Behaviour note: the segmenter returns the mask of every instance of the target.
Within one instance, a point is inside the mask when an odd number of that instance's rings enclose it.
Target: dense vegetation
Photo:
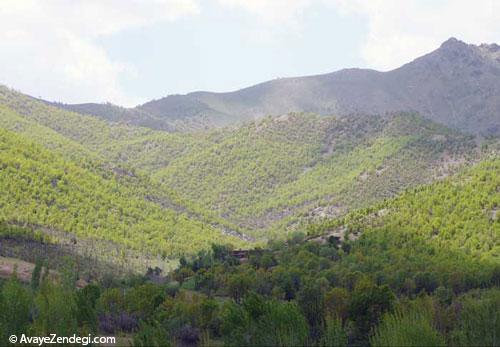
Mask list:
[[[113,241],[146,252],[158,253],[171,257],[205,248],[216,239],[222,240],[222,234],[210,226],[190,218],[186,215],[144,198],[142,188],[139,184],[124,184],[112,174],[97,168],[89,169],[66,160],[20,136],[0,128],[0,183],[2,194],[0,201],[0,220],[23,225],[24,224],[71,232],[78,236],[91,237]]]
[[[370,238],[374,235],[384,235],[384,230],[402,230],[397,236],[400,241],[412,237],[430,245],[439,246],[443,245],[481,259],[489,259],[500,263],[500,216],[498,212],[500,204],[500,159],[495,157],[484,161],[458,175],[437,183],[416,188],[406,192],[395,199],[387,200],[369,208],[356,211],[351,213],[344,218],[313,226],[309,229],[312,234],[319,233],[340,228],[352,233],[362,232],[364,238]],[[393,239],[389,242],[397,242]]]
[[[406,114],[386,116],[354,116],[347,119],[300,114],[292,114],[276,118],[267,118],[239,128],[193,133],[170,133],[116,123],[109,123],[91,116],[84,116],[51,106],[5,88],[0,88],[0,123],[5,128],[24,135],[70,159],[87,160],[90,156],[110,167],[146,177],[157,185],[149,191],[164,191],[166,196],[184,208],[231,230],[261,238],[282,235],[285,231],[294,229],[301,220],[322,216],[330,217],[343,214],[350,209],[367,206],[383,198],[390,197],[405,188],[428,182],[436,178],[448,175],[479,154],[473,138],[449,130],[415,115]]]
[[[213,245],[211,252],[203,252],[189,260],[181,259],[181,267],[166,278],[152,268],[146,275],[120,280],[106,279],[77,289],[74,284],[78,274],[70,267],[63,268],[56,279],[50,280],[38,261],[29,287],[21,284],[14,276],[2,286],[0,298],[0,324],[4,339],[11,334],[26,332],[41,335],[52,333],[66,335],[76,331],[81,335],[94,334],[118,336],[120,343],[141,346],[172,345],[329,346],[402,346],[471,345],[498,346],[500,301],[500,269],[466,256],[451,259],[447,264],[429,264],[425,272],[401,273],[396,283],[385,270],[373,272],[365,266],[369,262],[376,262],[376,256],[367,254],[365,262],[359,266],[351,259],[370,248],[366,243],[356,242],[348,247],[344,244],[339,248],[336,242],[324,243],[306,242],[298,235],[287,243],[272,243],[267,250],[254,250],[244,264],[233,257],[229,247]],[[462,266],[469,277],[445,277]],[[386,246],[387,251],[404,253],[408,248],[393,249],[391,244]],[[431,259],[430,250],[421,249],[422,256]],[[407,264],[396,258],[394,262],[404,268]],[[382,248],[381,257],[387,256]],[[405,247],[415,246],[409,242]],[[411,257],[405,262],[412,263]]]
[[[341,214],[347,210],[369,204],[382,198],[391,196],[405,187],[429,181],[439,175],[444,160],[452,171],[454,164],[467,161],[474,145],[470,138],[453,132],[409,114],[384,117],[353,117],[349,120],[300,114],[293,114],[275,119],[270,118],[221,135],[217,143],[175,159],[165,168],[154,175],[192,200],[196,200],[216,211],[225,218],[254,230],[263,230],[268,236],[270,229],[280,232],[296,223],[298,214],[307,215],[319,211],[331,216]]]
[[[310,226],[287,241],[271,241],[264,249],[258,248],[249,252],[244,260],[235,258],[230,246],[213,245],[209,251],[200,251],[195,257],[181,258],[179,268],[164,277],[159,269],[149,269],[145,275],[120,279],[107,277],[79,289],[73,285],[81,273],[72,267],[59,266],[59,276],[51,280],[41,268],[43,261],[38,261],[29,287],[22,284],[14,277],[3,284],[1,294],[3,338],[22,329],[36,334],[78,332],[118,336],[122,344],[142,346],[171,345],[333,346],[439,346],[497,346],[500,333],[500,262],[498,258],[498,220],[496,216],[499,160],[493,157],[460,174],[429,186],[413,189],[373,207],[352,212],[343,218]],[[332,231],[344,232],[343,242]],[[310,237],[306,232],[315,236],[326,232],[325,237]],[[52,316],[65,318],[53,321]]]

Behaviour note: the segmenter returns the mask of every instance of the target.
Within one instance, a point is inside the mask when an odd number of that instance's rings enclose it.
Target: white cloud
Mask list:
[[[325,2],[325,0],[218,0],[219,5],[237,10],[243,11],[257,18],[252,29],[247,34],[246,40],[248,39],[268,47],[272,46],[276,41],[283,40],[284,36],[293,35],[301,38],[304,24],[304,14],[307,9],[316,4]]]
[[[281,26],[284,24],[289,24],[293,21],[300,19],[302,12],[318,0],[219,0],[219,3],[224,6],[243,9],[257,16],[265,24],[276,26]]]
[[[172,21],[182,16],[196,14],[200,11],[195,0],[81,0],[77,1],[65,0],[2,0],[0,7],[0,82],[34,95],[53,100],[61,100],[67,102],[108,101],[126,105],[130,105],[139,101],[125,94],[120,86],[119,79],[121,74],[134,75],[134,68],[122,62],[111,60],[105,51],[97,42],[98,38],[116,33],[126,29],[151,25],[160,21]]]
[[[411,60],[436,48],[445,40],[450,37],[456,37],[469,43],[498,42],[500,38],[500,3],[496,0],[458,0],[436,1],[409,0],[405,1],[391,0],[343,0],[338,3],[341,11],[346,14],[351,14],[355,13],[363,16],[367,19],[369,32],[363,45],[361,54],[367,63],[372,67],[385,70],[395,68]]]
[[[438,47],[443,41],[452,36],[471,43],[496,42],[500,41],[500,1],[496,0],[378,0],[218,0],[221,5],[242,9],[254,15],[261,22],[265,24],[268,38],[274,30],[300,30],[304,11],[313,6],[322,6],[327,10],[339,11],[343,15],[350,16],[354,15],[365,21],[359,25],[367,25],[368,29],[365,41],[361,43],[361,56],[369,67],[385,70],[395,68]]]

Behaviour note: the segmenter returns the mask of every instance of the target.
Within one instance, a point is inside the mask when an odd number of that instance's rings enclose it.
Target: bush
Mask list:
[[[342,326],[342,321],[338,318],[327,318],[326,323],[324,331],[323,336],[320,341],[320,347],[343,347],[347,346],[348,340],[347,335],[345,331]]]
[[[492,289],[476,296],[472,295],[465,296],[462,300],[462,308],[460,314],[459,326],[452,334],[453,344],[459,346],[469,346],[473,345],[480,346],[498,346],[500,343],[500,290],[496,289]]]
[[[421,309],[411,309],[407,311],[399,310],[392,314],[387,314],[383,317],[382,321],[375,331],[375,333],[370,340],[371,345],[375,347],[382,346],[445,346],[445,339],[433,328],[430,315]]]

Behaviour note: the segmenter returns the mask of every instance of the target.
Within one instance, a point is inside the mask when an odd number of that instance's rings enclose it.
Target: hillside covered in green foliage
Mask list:
[[[119,167],[134,173],[139,173],[158,184],[166,191],[182,200],[182,205],[230,224],[231,229],[262,238],[270,235],[277,236],[296,228],[301,221],[323,216],[330,217],[341,215],[354,208],[364,207],[381,199],[394,196],[397,192],[450,174],[479,155],[474,138],[455,132],[412,114],[340,118],[300,114],[292,114],[276,118],[267,118],[236,129],[232,128],[191,133],[171,133],[104,121],[90,116],[84,116],[51,106],[7,89],[0,89],[1,112],[0,123],[3,127],[26,135],[52,150],[58,150],[68,158],[87,158],[91,156],[111,167]]]
[[[54,107],[3,87],[0,91],[0,125],[26,136],[71,160],[85,161],[91,158],[105,168],[130,174],[138,174],[155,185],[154,191],[163,191],[165,198],[155,200],[175,200],[177,205],[224,225],[223,229],[263,238],[279,236],[295,228],[304,220],[341,215],[354,208],[364,207],[383,198],[390,197],[403,189],[450,174],[477,154],[473,138],[446,129],[415,115],[403,114],[382,117],[372,116],[343,119],[302,114],[292,114],[278,118],[265,119],[239,128],[190,133],[171,133],[104,121],[90,116],[84,116]]]
[[[163,206],[159,203],[145,199],[145,191],[140,181],[129,178],[128,182],[116,178],[117,174],[94,167],[79,164],[69,161],[21,136],[6,130],[0,129],[0,183],[2,191],[0,217],[3,221],[44,227],[73,233],[78,236],[98,238],[115,242],[146,252],[157,253],[171,257],[205,248],[215,240],[222,240],[222,234],[203,222],[191,219],[187,214]]]
[[[213,247],[212,251],[181,262],[181,267],[172,274],[171,279],[182,284],[177,294],[158,306],[149,323],[138,330],[135,341],[170,341],[174,344],[185,343],[191,339],[204,343],[222,340],[225,345],[342,346],[497,346],[499,333],[500,296],[499,221],[497,217],[500,161],[495,153],[488,159],[440,182],[416,188],[368,208],[352,212],[341,218],[300,229],[287,241],[271,241],[267,247],[250,252],[246,261],[241,262],[231,257],[229,250],[222,247]],[[193,310],[195,306],[213,307],[207,317],[205,309]],[[339,239],[339,228],[345,235]]]
[[[154,173],[154,177],[175,188],[179,193],[191,200],[195,200],[215,211],[221,216],[252,230],[267,233],[271,230],[276,232],[295,227],[299,216],[327,215],[331,217],[393,195],[404,188],[427,182],[452,172],[462,163],[468,162],[472,157],[475,146],[473,139],[424,120],[418,116],[406,114],[383,117],[355,117],[348,119],[299,114],[292,114],[278,118],[271,118],[245,126],[235,131],[220,132],[217,139],[200,150],[194,151],[175,159],[165,168]]]
[[[414,239],[432,247],[450,249],[479,259],[500,262],[500,217],[499,213],[500,199],[500,160],[496,154],[457,175],[436,183],[409,190],[394,199],[390,199],[365,209],[352,212],[343,218],[310,227],[309,233],[316,234],[341,229],[352,234],[361,234],[361,240],[375,240],[380,237],[385,242],[393,242],[396,249],[397,242]],[[450,256],[437,251],[434,258]],[[397,234],[390,231],[397,230]]]

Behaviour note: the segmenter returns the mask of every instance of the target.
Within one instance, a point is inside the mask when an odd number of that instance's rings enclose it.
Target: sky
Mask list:
[[[349,67],[370,68],[385,71],[393,69],[439,47],[448,37],[455,37],[468,43],[500,43],[500,0],[190,0],[0,0],[0,83],[33,96],[66,103],[109,102],[129,107],[168,95],[203,90],[222,92],[231,91],[276,78],[326,73]]]

